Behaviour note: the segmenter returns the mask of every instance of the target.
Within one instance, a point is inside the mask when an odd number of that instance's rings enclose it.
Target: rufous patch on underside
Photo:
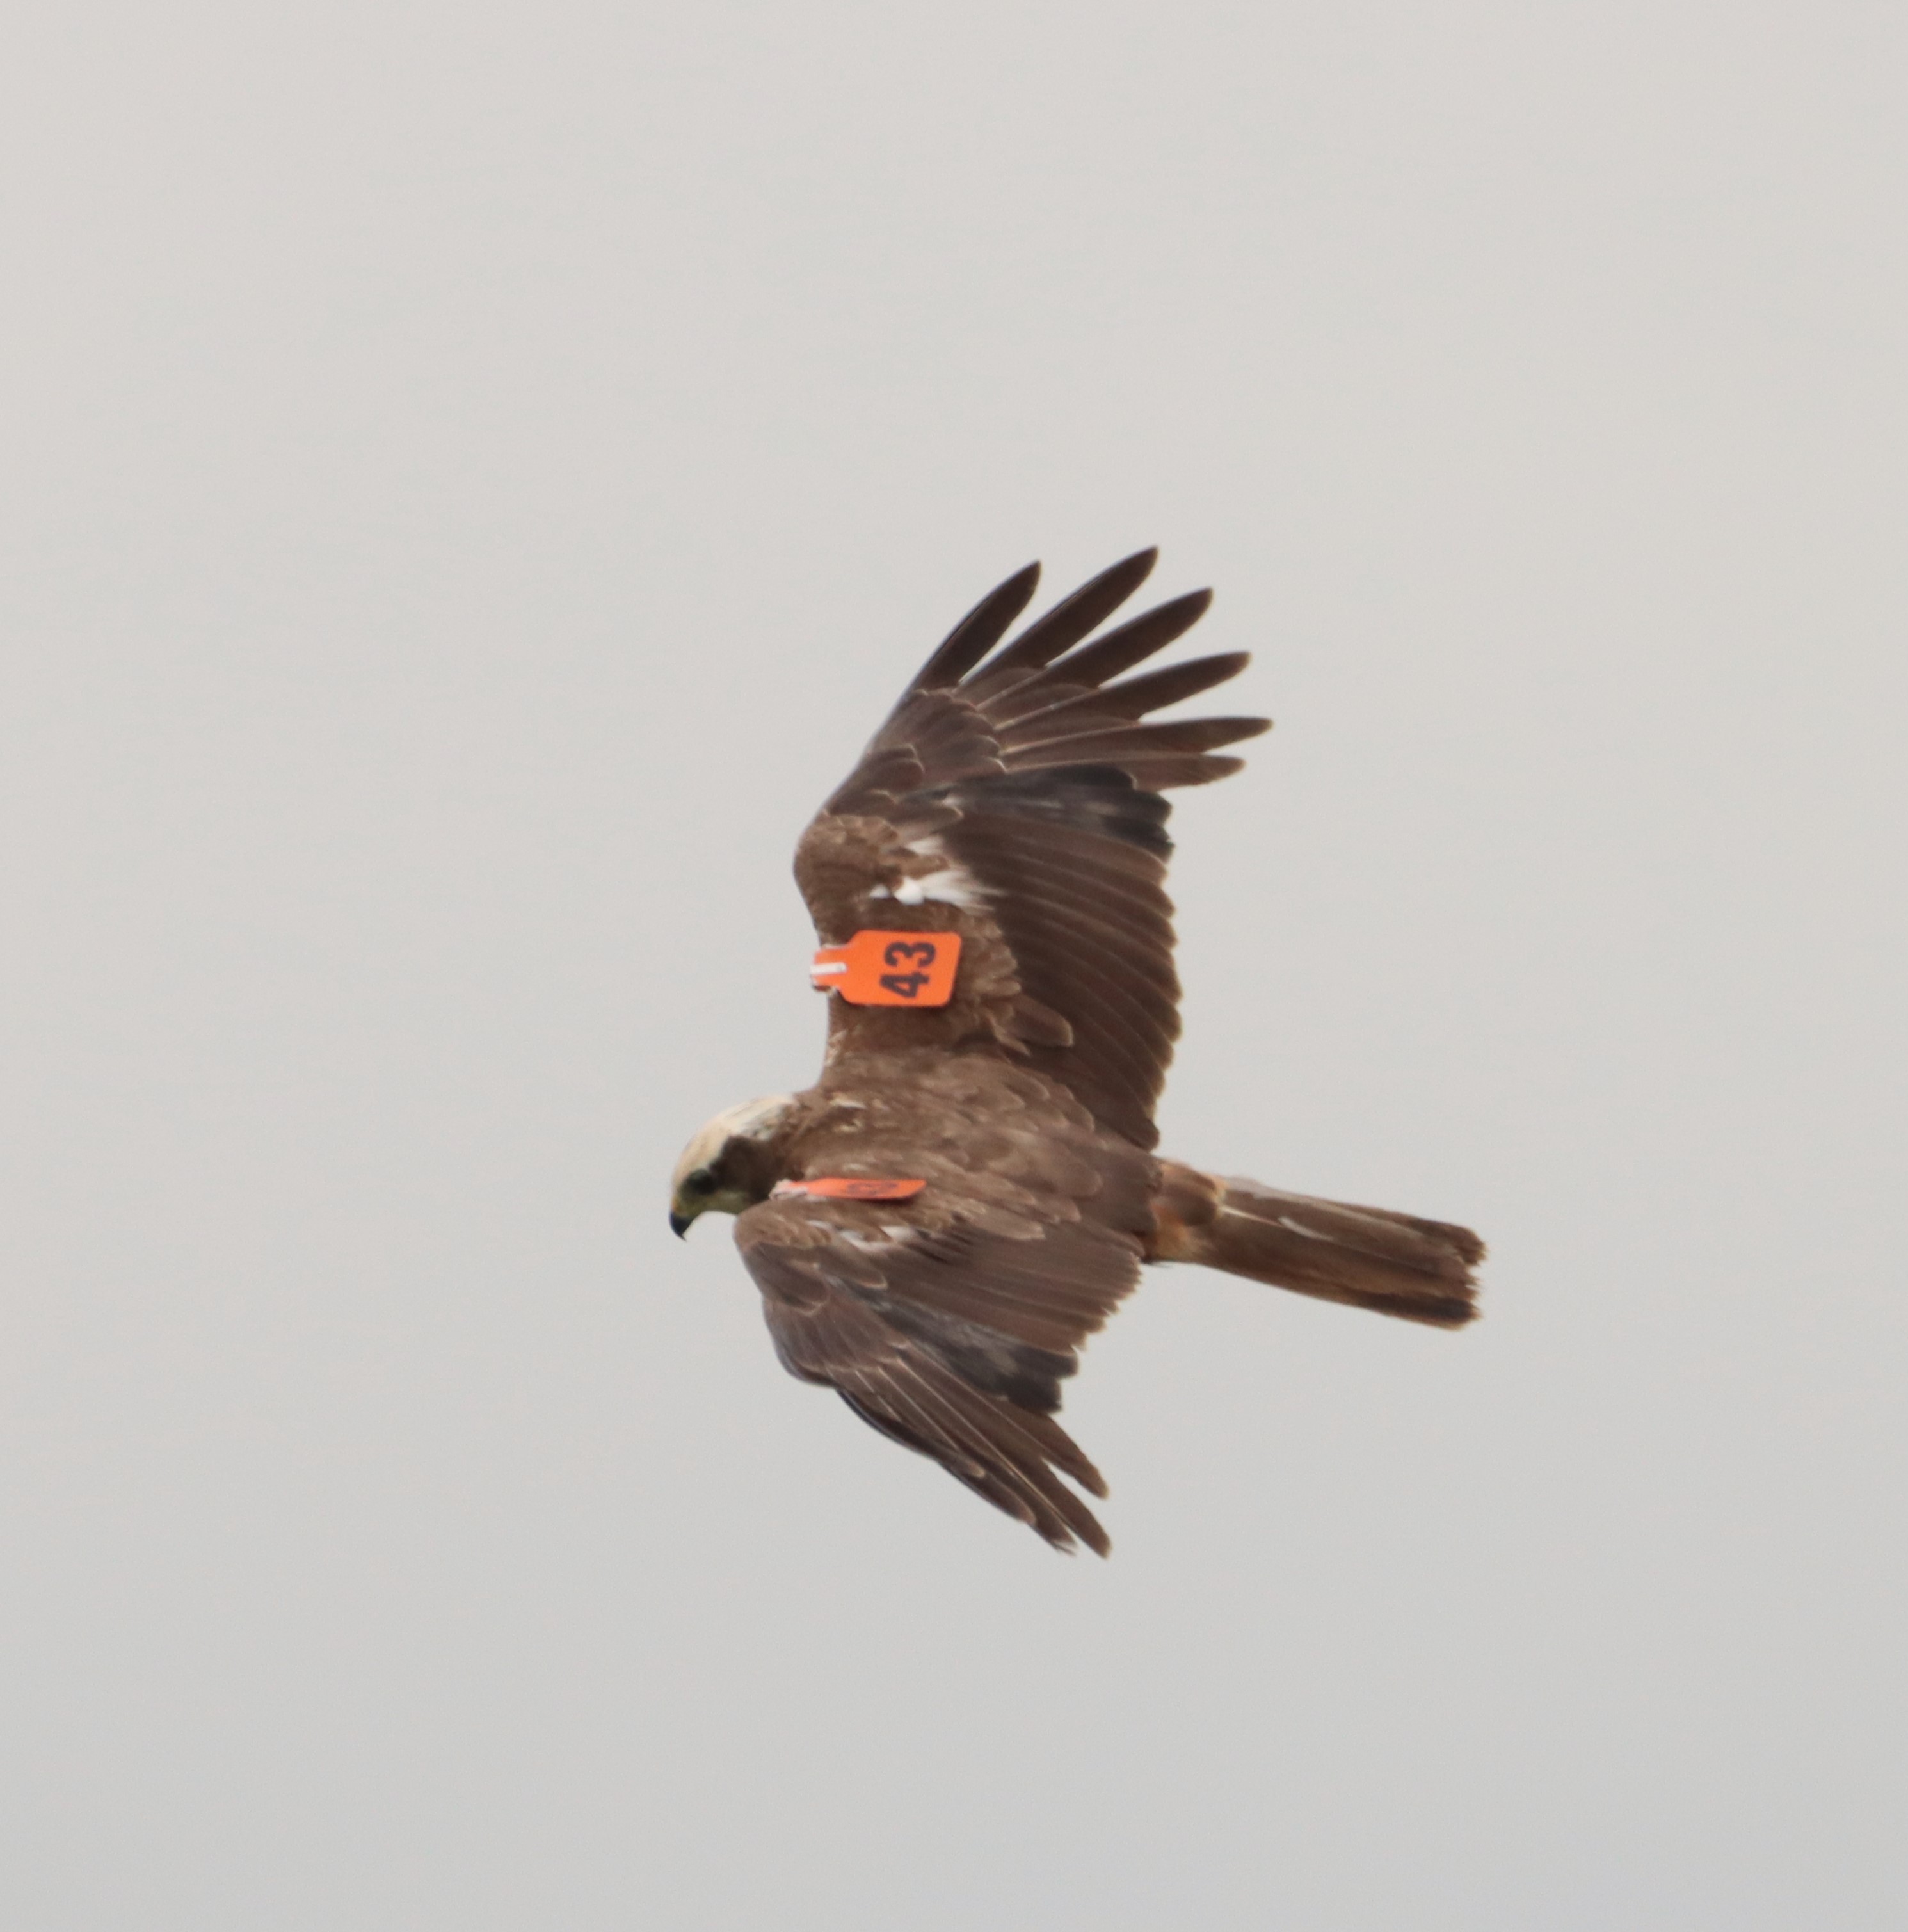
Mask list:
[[[771,1192],[774,1197],[804,1196],[833,1199],[892,1201],[909,1199],[921,1192],[927,1184],[921,1178],[826,1176],[796,1180],[787,1180],[777,1183]]]
[[[901,932],[884,930],[862,930],[844,946],[820,948],[814,955],[811,971],[816,988],[836,992],[851,1005],[936,1007],[946,1006],[952,998],[962,944],[959,935],[949,932]]]

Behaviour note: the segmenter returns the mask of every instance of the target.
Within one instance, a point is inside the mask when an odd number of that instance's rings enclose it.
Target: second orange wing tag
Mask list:
[[[923,1190],[926,1182],[920,1178],[884,1178],[851,1177],[823,1177],[800,1180],[784,1180],[776,1184],[772,1191],[774,1196],[802,1196],[826,1198],[884,1201],[910,1199]]]
[[[821,948],[814,956],[811,975],[818,989],[837,991],[845,1000],[856,1005],[930,1007],[945,1006],[952,998],[962,944],[959,935],[949,932],[920,933],[863,929],[843,946]]]

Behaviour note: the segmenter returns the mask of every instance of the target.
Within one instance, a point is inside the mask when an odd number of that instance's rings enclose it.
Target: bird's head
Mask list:
[[[772,1180],[770,1146],[794,1105],[794,1096],[779,1094],[758,1099],[725,1110],[708,1122],[688,1141],[672,1175],[670,1223],[672,1231],[681,1238],[697,1216],[711,1210],[736,1215],[766,1197]]]

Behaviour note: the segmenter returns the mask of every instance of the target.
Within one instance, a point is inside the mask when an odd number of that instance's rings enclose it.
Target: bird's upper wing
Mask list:
[[[1214,749],[1267,729],[1268,720],[1232,717],[1144,723],[1148,713],[1229,680],[1248,662],[1243,652],[1209,656],[1131,678],[1123,675],[1183,634],[1207,609],[1210,593],[1195,592],[1091,637],[1148,576],[1156,554],[1149,550],[1108,570],[996,650],[1035,590],[1038,566],[1029,566],[984,598],[935,651],[799,844],[795,872],[824,945],[842,945],[860,929],[958,931],[964,944],[953,1003],[936,1014],[851,1006],[831,997],[830,1076],[847,1057],[910,1046],[991,1046],[1065,1083],[1102,1123],[1144,1148],[1156,1143],[1152,1116],[1178,1030],[1171,904],[1166,895],[1167,788],[1222,778],[1240,764]]]
[[[917,1202],[880,1202],[782,1196],[748,1209],[738,1221],[737,1243],[763,1294],[768,1325],[782,1364],[798,1378],[833,1386],[859,1415],[882,1432],[932,1457],[983,1497],[1062,1549],[1081,1541],[1103,1556],[1110,1546],[1101,1526],[1061,1475],[1099,1497],[1107,1492],[1096,1470],[1055,1419],[1062,1382],[1076,1366],[1076,1348],[1136,1283],[1139,1243],[1083,1214],[1054,1217],[1009,1204],[1009,1191],[949,1174]]]

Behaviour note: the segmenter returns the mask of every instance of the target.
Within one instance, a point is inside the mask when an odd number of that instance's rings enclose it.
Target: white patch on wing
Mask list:
[[[900,903],[914,906],[928,901],[949,903],[973,913],[986,910],[986,896],[976,880],[963,868],[950,866],[921,877],[904,880],[892,896]]]
[[[980,881],[968,869],[950,860],[939,840],[931,836],[910,842],[907,849],[920,856],[943,861],[937,868],[923,875],[903,879],[889,894],[898,903],[915,906],[929,901],[952,904],[967,911],[980,913],[987,910],[987,896]]]
[[[826,1257],[812,1264],[818,1274],[833,1286],[860,1295],[884,1292],[890,1285],[884,1271],[881,1278],[872,1282],[866,1278],[866,1270],[869,1262],[882,1269],[893,1261],[898,1244],[881,1233],[872,1230],[836,1228],[832,1234],[830,1250],[838,1257],[832,1264]],[[844,1267],[838,1250],[844,1247],[868,1260]]]
[[[1333,1238],[1319,1231],[1306,1226],[1287,1216],[1280,1216],[1277,1224],[1294,1233],[1309,1238],[1329,1240]]]

